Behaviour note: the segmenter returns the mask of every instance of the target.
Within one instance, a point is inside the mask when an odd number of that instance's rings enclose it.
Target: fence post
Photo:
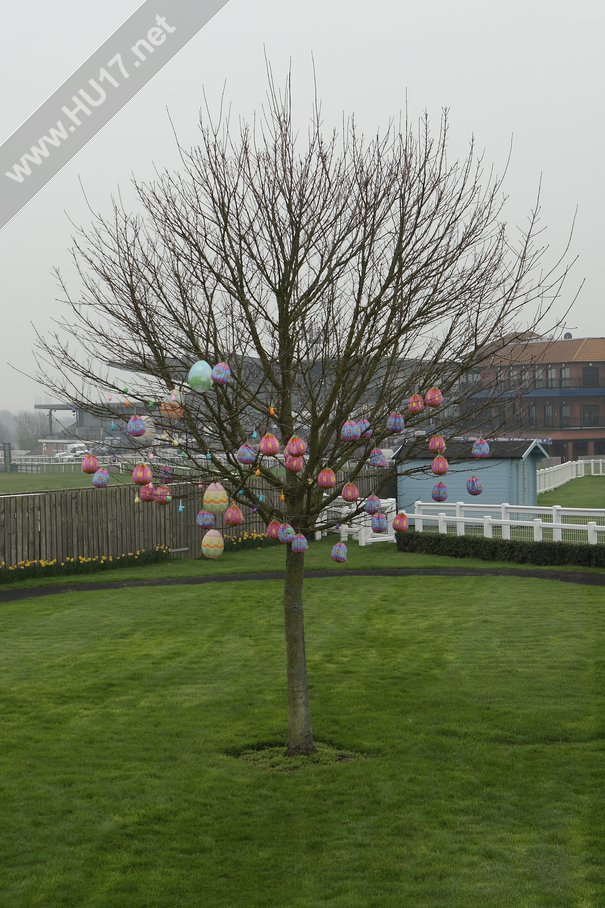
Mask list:
[[[438,532],[441,534],[447,534],[447,518],[445,512],[440,512],[438,515]]]
[[[422,510],[422,503],[420,500],[416,500],[414,508],[415,518],[414,525],[416,531],[421,532],[423,531]]]
[[[456,525],[456,531],[458,536],[463,536],[465,533],[465,529],[463,509],[463,502],[456,502],[455,511],[455,516],[457,520]]]
[[[588,544],[597,544],[597,534],[596,529],[597,525],[595,521],[591,521],[587,523],[588,533]]]
[[[503,503],[501,506],[501,519],[503,522],[501,526],[502,539],[510,540],[510,526],[505,522],[510,520],[510,503]]]
[[[562,541],[562,531],[561,526],[555,526],[555,524],[562,524],[561,515],[561,506],[553,506],[552,511],[552,520],[553,524],[552,537],[553,541]]]
[[[543,524],[540,518],[536,518],[533,522],[534,528],[534,541],[542,541],[542,532]]]
[[[492,538],[493,534],[493,524],[492,517],[486,514],[483,519],[483,523],[484,537],[488,538]]]

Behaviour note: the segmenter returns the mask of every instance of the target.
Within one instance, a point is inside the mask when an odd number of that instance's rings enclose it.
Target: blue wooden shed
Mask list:
[[[397,463],[397,508],[412,512],[415,501],[431,502],[433,486],[440,480],[447,486],[447,501],[480,504],[496,504],[507,503],[515,505],[533,506],[537,505],[537,469],[539,461],[550,456],[540,442],[526,439],[518,440],[493,440],[489,442],[491,454],[485,459],[474,458],[471,454],[473,440],[455,439],[448,441],[444,455],[449,462],[449,470],[445,476],[435,476],[431,471],[431,465],[434,455],[429,452],[427,446],[428,438],[421,442],[418,438],[408,440],[396,451],[394,457]],[[483,488],[481,495],[471,496],[467,490],[467,480],[473,475],[478,477]]]

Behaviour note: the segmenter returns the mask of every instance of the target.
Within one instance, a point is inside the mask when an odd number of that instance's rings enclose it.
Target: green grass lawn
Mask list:
[[[82,474],[79,470],[75,472],[14,473],[0,472],[0,494],[16,494],[24,492],[32,492],[61,489],[84,488],[91,488],[91,475]]]
[[[417,906],[599,906],[605,904],[603,821],[605,680],[605,598],[602,590],[524,578],[411,578],[307,580],[306,585],[307,636],[314,729],[318,739],[364,755],[350,762],[310,765],[291,773],[263,770],[232,755],[245,747],[283,740],[285,725],[284,651],[279,582],[251,582],[214,586],[65,594],[0,607],[2,746],[0,750],[0,904],[8,906],[126,906],[136,908],[264,906],[359,908]],[[386,546],[368,550],[377,559]]]
[[[538,496],[538,505],[546,507],[559,506],[573,508],[605,508],[605,477],[595,476],[587,476],[572,481],[550,492],[545,493]]]

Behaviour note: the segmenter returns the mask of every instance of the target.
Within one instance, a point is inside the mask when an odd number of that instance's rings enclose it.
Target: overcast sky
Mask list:
[[[342,112],[354,112],[365,131],[373,131],[403,107],[407,90],[410,112],[415,116],[427,109],[436,124],[443,107],[451,109],[452,152],[462,155],[472,134],[499,171],[503,169],[512,136],[513,155],[506,181],[509,221],[524,224],[542,176],[542,209],[553,256],[564,248],[576,206],[579,210],[572,251],[580,256],[565,301],[583,277],[587,280],[568,322],[574,336],[605,336],[605,318],[601,288],[604,136],[602,43],[605,21],[605,5],[599,0],[512,0],[499,4],[476,0],[423,0],[375,0],[371,4],[353,0],[230,0],[226,7],[0,233],[0,273],[2,277],[2,319],[0,369],[0,410],[28,408],[46,398],[43,390],[10,369],[6,361],[32,372],[33,323],[43,331],[60,311],[51,268],[66,264],[72,229],[67,216],[81,224],[89,220],[79,184],[82,180],[94,208],[107,209],[110,193],[128,184],[130,172],[150,176],[153,165],[177,164],[174,143],[166,113],[168,107],[184,144],[194,141],[203,85],[211,99],[218,99],[224,82],[236,110],[247,115],[262,103],[265,87],[263,45],[279,79],[292,59],[297,107],[311,101],[311,53],[315,61],[326,120],[337,124]],[[0,142],[9,136],[140,4],[139,0],[52,0],[23,0],[3,10],[3,51],[0,62],[3,105]]]

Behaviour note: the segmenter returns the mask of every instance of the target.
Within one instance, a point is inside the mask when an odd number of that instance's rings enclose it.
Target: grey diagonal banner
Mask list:
[[[6,225],[137,93],[156,74],[227,4],[228,0],[146,0],[112,36],[31,115],[15,133],[0,146],[0,229]]]

